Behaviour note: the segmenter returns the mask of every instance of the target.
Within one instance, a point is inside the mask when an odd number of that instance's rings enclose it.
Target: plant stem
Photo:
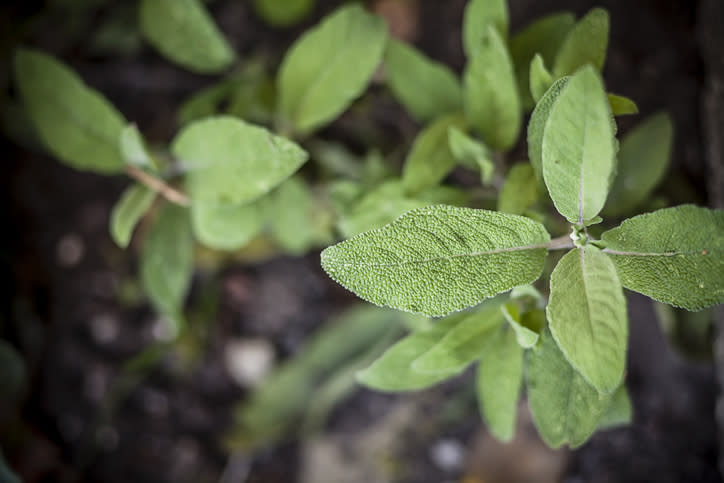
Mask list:
[[[564,235],[557,238],[551,240],[546,246],[550,250],[555,250],[571,248],[575,247],[573,240],[571,239],[569,235]]]
[[[187,195],[173,188],[164,181],[151,175],[135,166],[127,165],[126,168],[126,173],[131,177],[161,195],[169,201],[184,207],[189,206],[190,200]]]

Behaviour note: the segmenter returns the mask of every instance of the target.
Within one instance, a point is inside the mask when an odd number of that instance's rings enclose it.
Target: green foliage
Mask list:
[[[529,93],[533,100],[536,102],[543,96],[553,83],[553,79],[552,75],[546,67],[543,59],[540,54],[536,54],[531,62],[529,73],[530,91]]]
[[[130,124],[121,131],[119,140],[121,153],[124,160],[127,164],[135,165],[141,167],[157,168],[156,163],[146,146],[145,142],[136,125]]]
[[[244,246],[262,230],[264,219],[262,209],[264,200],[248,203],[243,202],[232,204],[193,203],[190,208],[193,233],[198,241],[208,247],[219,250],[236,250]]]
[[[141,30],[146,39],[162,54],[170,60],[192,71],[204,74],[217,73],[226,70],[235,61],[235,53],[211,18],[202,1],[198,0],[142,0],[139,9],[139,19]]]
[[[253,5],[257,14],[261,16],[266,22],[272,25],[280,27],[284,27],[292,25],[304,19],[311,11],[314,8],[315,0],[253,0]]]
[[[511,167],[509,172],[505,179],[500,192],[498,200],[498,211],[513,214],[523,215],[538,199],[540,195],[539,184],[536,178],[532,165],[529,163],[517,163]]]
[[[638,108],[634,101],[626,97],[613,94],[609,93],[608,98],[611,108],[613,115],[616,116],[636,114],[638,113]]]
[[[488,30],[491,25],[503,38],[507,38],[509,20],[507,2],[504,0],[470,0],[465,9],[463,23],[463,47],[466,54],[469,58],[473,58],[484,43],[484,38],[489,35]]]
[[[553,106],[568,82],[569,77],[563,77],[555,82],[542,97],[537,104],[531,115],[528,127],[527,135],[528,153],[531,165],[537,178],[542,181],[543,177],[542,158],[542,148],[544,131]]]
[[[44,53],[29,49],[19,49],[15,57],[15,79],[28,115],[46,147],[60,160],[77,169],[93,171],[103,174],[111,174],[123,171],[125,165],[120,151],[119,138],[127,123],[121,114],[104,98],[96,91],[86,86],[78,76],[59,61]]]
[[[606,10],[599,8],[594,8],[585,15],[569,32],[559,49],[553,65],[553,74],[555,79],[572,74],[581,67],[591,63],[600,73],[605,61],[608,43],[609,23],[609,16]]]
[[[307,134],[321,127],[342,113],[365,89],[382,58],[387,38],[386,29],[383,20],[365,12],[359,5],[353,4],[340,8],[314,28],[303,35],[290,49],[282,62],[277,81],[279,94],[278,115],[283,125],[300,134]]]
[[[154,191],[143,185],[136,183],[126,189],[119,200],[113,208],[110,220],[110,232],[113,239],[121,248],[126,248],[130,242],[134,228],[139,221],[151,206],[156,196]]]
[[[448,141],[450,150],[456,160],[467,166],[475,168],[480,171],[481,183],[485,185],[489,184],[493,176],[495,169],[490,150],[482,143],[463,132],[455,126],[450,126],[448,133]]]

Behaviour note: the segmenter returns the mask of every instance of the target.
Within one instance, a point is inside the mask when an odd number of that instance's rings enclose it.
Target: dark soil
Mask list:
[[[244,481],[262,483],[312,481],[309,465],[325,465],[326,481],[434,483],[453,481],[678,482],[720,482],[715,405],[719,391],[712,360],[687,358],[662,334],[648,298],[629,294],[630,341],[627,383],[635,409],[632,426],[601,432],[577,451],[543,452],[550,464],[531,480],[512,476],[529,463],[517,446],[495,446],[497,468],[509,468],[502,478],[487,461],[492,451],[469,389],[472,373],[419,394],[391,396],[360,389],[335,408],[323,432],[311,440],[291,439],[237,461],[226,452],[220,440],[233,423],[232,408],[249,393],[235,384],[226,367],[223,350],[230,337],[252,337],[268,340],[281,360],[294,354],[316,327],[356,300],[326,277],[318,264],[318,251],[299,258],[281,257],[250,263],[235,263],[219,272],[199,270],[188,304],[203,315],[194,320],[196,337],[185,350],[164,351],[164,335],[151,308],[133,293],[138,247],[121,250],[110,239],[107,228],[109,212],[128,180],[76,172],[42,153],[2,140],[6,167],[2,182],[2,238],[3,294],[0,335],[20,351],[29,371],[28,389],[16,418],[0,419],[0,442],[9,463],[26,482],[189,482]],[[642,115],[620,119],[621,133],[645,116],[666,109],[674,118],[676,138],[670,178],[660,190],[673,203],[711,204],[706,188],[710,173],[702,131],[702,102],[707,68],[698,41],[698,1],[628,0],[511,0],[512,31],[542,14],[568,8],[579,16],[595,5],[611,12],[610,52],[604,74],[609,90],[635,99]],[[8,75],[11,48],[19,41],[53,52],[74,67],[86,81],[103,93],[154,142],[168,141],[176,130],[174,114],[180,100],[214,79],[190,74],[172,66],[146,47],[125,56],[90,53],[85,40],[108,13],[109,7],[95,9],[72,30],[65,19],[42,18],[31,25],[26,23],[41,8],[40,2],[9,2],[2,6],[2,74]],[[274,30],[254,16],[247,2],[220,0],[211,3],[214,15],[242,57],[263,51],[277,59],[295,37],[340,2],[320,1],[311,18],[290,29]],[[464,65],[459,37],[464,0],[418,0],[415,43],[428,54],[460,71]],[[386,128],[375,131],[386,148],[400,142],[414,128],[413,122],[378,89],[370,116]],[[322,133],[358,148],[364,141],[356,131],[357,118],[348,115]],[[387,474],[370,467],[370,448],[390,448]],[[129,373],[127,362],[150,346],[158,348],[158,357],[148,351],[141,371]],[[540,449],[534,432],[520,437]],[[241,478],[219,480],[224,471]],[[346,479],[331,477],[341,467]],[[524,156],[524,145],[512,157]],[[442,458],[444,451],[460,458]]]

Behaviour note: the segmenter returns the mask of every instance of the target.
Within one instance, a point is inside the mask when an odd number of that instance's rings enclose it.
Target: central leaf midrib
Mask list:
[[[700,252],[703,250],[698,250],[675,252],[645,252],[623,251],[607,248],[605,248],[601,251],[610,255],[621,256],[630,256],[653,257],[673,257],[679,255],[698,255],[707,256],[716,253],[724,252],[720,250],[714,250],[702,249],[708,252],[704,255]]]

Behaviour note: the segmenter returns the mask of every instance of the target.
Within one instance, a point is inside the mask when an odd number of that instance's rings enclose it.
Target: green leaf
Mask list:
[[[595,217],[603,207],[607,195],[609,182],[615,166],[615,152],[614,135],[611,122],[612,117],[609,104],[599,74],[588,65],[572,76],[554,103],[544,129],[542,147],[542,159],[543,177],[552,199],[558,211],[572,223],[581,224]]]
[[[387,38],[384,20],[366,13],[360,5],[352,4],[340,8],[326,18],[316,27],[308,31],[291,47],[281,65],[277,81],[280,98],[278,114],[299,133],[307,134],[334,119],[342,112],[363,92],[382,58]]]
[[[173,320],[178,320],[190,283],[194,267],[193,239],[187,210],[172,204],[164,204],[144,242],[140,260],[140,275],[143,286],[153,306],[161,313],[168,316]]]
[[[506,177],[500,192],[498,200],[498,210],[504,212],[514,214],[524,214],[532,204],[536,202],[540,195],[539,185],[532,167],[530,163],[522,162],[512,166]]]
[[[527,139],[529,159],[537,179],[543,180],[542,157],[542,148],[544,131],[550,115],[551,110],[570,78],[564,77],[554,82],[537,104],[531,115],[528,127],[527,135]]]
[[[228,68],[235,61],[235,54],[200,0],[142,0],[139,11],[141,31],[147,40],[163,55],[170,60],[194,72],[205,74],[218,73]]]
[[[483,303],[480,307],[469,313],[460,314],[461,319],[455,326],[450,329],[440,341],[414,361],[411,366],[414,371],[420,373],[444,374],[455,373],[463,370],[471,363],[478,359],[497,328],[502,324],[503,318],[500,309],[503,297],[499,297]]]
[[[212,249],[233,251],[242,248],[261,231],[264,220],[262,210],[262,205],[265,200],[258,200],[252,203],[230,204],[191,203],[191,218],[193,232],[200,243]]]
[[[495,167],[491,158],[491,154],[487,147],[482,143],[466,134],[455,126],[451,126],[448,131],[448,141],[450,150],[456,160],[468,166],[474,167],[480,170],[481,176],[481,183],[486,186],[490,181],[494,173]]]
[[[504,40],[496,28],[489,26],[486,35],[482,37],[481,44],[467,65],[463,78],[463,103],[467,120],[481,134],[487,146],[500,150],[506,150],[513,146],[518,137],[522,116],[522,112],[511,59]]]
[[[488,28],[492,25],[503,38],[507,38],[508,34],[509,14],[506,0],[470,0],[467,4],[464,12],[463,27],[463,45],[465,53],[468,58],[475,56],[477,52],[481,47],[484,41],[483,39],[488,35]]]
[[[141,184],[135,183],[124,191],[117,203],[113,207],[110,218],[110,232],[111,236],[118,246],[122,248],[126,248],[130,242],[134,228],[138,222],[150,208],[155,198],[156,192]]]
[[[529,406],[535,423],[540,435],[547,444],[555,449],[566,443],[574,448],[583,444],[595,431],[600,420],[610,403],[611,395],[601,394],[582,377],[568,362],[547,329],[542,334],[540,343],[530,351],[527,361],[527,392]]]
[[[378,359],[368,367],[357,374],[357,379],[361,384],[379,391],[407,391],[423,389],[455,375],[460,371],[455,369],[448,372],[424,373],[418,372],[412,369],[412,365],[415,360],[432,348],[454,327],[464,318],[464,314],[457,314],[438,321],[429,328],[418,330],[405,337],[390,348]]]
[[[605,62],[608,43],[609,25],[609,16],[606,10],[599,8],[593,8],[570,31],[559,50],[554,63],[553,72],[554,78],[559,78],[573,73],[586,64],[592,64],[600,73]]]
[[[186,185],[193,202],[207,202],[213,204],[238,204],[252,201],[269,191],[294,173],[307,160],[307,153],[296,144],[283,137],[274,135],[264,128],[252,125],[230,116],[218,116],[190,123],[177,135],[172,144],[172,151],[187,170]]]
[[[692,205],[682,205],[637,216],[624,221],[620,226],[604,233],[602,237],[606,253],[612,258],[624,286],[659,301],[694,311],[724,302],[724,210],[712,210]]]
[[[464,122],[460,115],[454,114],[445,116],[436,120],[418,134],[404,162],[402,180],[405,193],[413,196],[425,190],[438,184],[453,168],[456,162],[448,142],[448,132],[451,127],[462,127]]]
[[[530,74],[530,94],[536,103],[543,96],[553,83],[553,76],[545,66],[543,59],[540,54],[536,54],[531,62],[529,76]]]
[[[639,112],[637,106],[634,101],[626,97],[613,94],[609,92],[608,98],[611,108],[613,115],[616,116],[636,114]]]
[[[153,170],[157,168],[156,163],[146,147],[145,142],[136,125],[130,124],[122,130],[119,138],[120,148],[124,161],[128,164],[144,167],[151,167]]]
[[[517,82],[522,104],[526,112],[536,105],[531,95],[529,80],[531,62],[536,54],[540,55],[544,63],[548,65],[553,65],[557,51],[576,21],[574,15],[567,12],[553,14],[540,18],[512,37],[510,43],[510,51],[514,63]]]
[[[601,430],[629,424],[632,419],[632,406],[625,384],[621,384],[613,394],[610,401],[609,406],[599,422],[597,429]]]
[[[536,344],[539,338],[539,333],[525,326],[522,319],[523,315],[515,304],[510,303],[501,307],[502,314],[513,330],[518,344],[523,348],[531,348]]]
[[[304,19],[313,9],[315,2],[314,0],[254,0],[253,5],[256,13],[272,26],[285,27],[290,26]]]
[[[515,333],[506,325],[502,325],[494,333],[482,354],[477,373],[476,384],[476,390],[481,413],[492,434],[501,441],[508,442],[513,438],[517,408],[523,376],[524,349],[517,343]]]
[[[198,91],[184,101],[180,107],[177,114],[178,124],[182,126],[194,121],[210,116],[218,114],[220,104],[231,95],[232,91],[240,86],[241,79],[232,77],[221,81]]]
[[[395,97],[412,115],[417,121],[424,122],[444,114],[459,111],[462,107],[462,89],[456,76],[446,65],[433,61],[409,45],[395,40],[389,40],[384,61],[387,75],[387,83]]]
[[[376,304],[434,316],[441,316],[476,304],[485,299],[519,285],[532,282],[541,275],[546,254],[545,244],[551,239],[542,225],[529,219],[518,216],[489,211],[440,205],[410,211],[388,225],[376,230],[360,234],[323,251],[321,257],[323,267],[333,279],[366,300]]]
[[[546,309],[550,330],[561,350],[574,368],[601,393],[611,393],[620,385],[625,369],[628,328],[626,302],[613,261],[594,246],[588,245],[582,248],[572,250],[563,257],[553,271],[550,282],[550,299]]]
[[[16,85],[19,90],[28,114],[45,145],[54,156],[75,169],[91,171],[103,174],[112,174],[122,172],[125,166],[119,147],[119,137],[126,124],[125,119],[100,93],[86,86],[80,77],[59,61],[44,53],[29,49],[18,49],[14,64]]]
[[[603,213],[608,216],[619,216],[631,212],[649,198],[653,190],[663,178],[668,168],[669,164],[673,140],[673,124],[671,118],[665,113],[659,113],[648,118],[627,133],[620,144],[618,155],[618,167]]]

